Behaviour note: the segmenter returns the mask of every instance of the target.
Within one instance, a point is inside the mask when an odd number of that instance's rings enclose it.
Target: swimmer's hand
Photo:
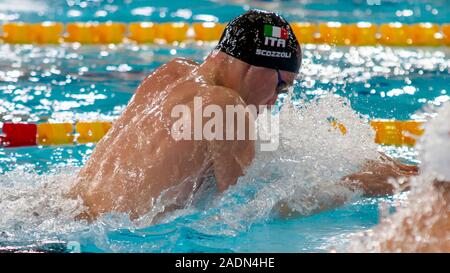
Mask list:
[[[306,213],[302,213],[295,209],[290,206],[288,200],[282,200],[277,203],[271,211],[278,217],[282,219],[291,219],[306,216],[317,213],[337,207],[344,204],[348,200],[340,196],[336,196],[332,202],[320,202],[316,204],[317,206],[312,210]],[[307,202],[309,200],[304,200]],[[316,200],[312,202],[317,202]]]
[[[384,154],[381,154],[381,161],[376,161],[370,160],[365,164],[360,172],[349,175],[342,178],[343,182],[351,188],[359,188],[363,190],[365,196],[377,196],[393,194],[396,190],[403,191],[409,189],[409,183],[405,180],[396,187],[392,183],[388,182],[390,178],[398,179],[402,177],[407,178],[418,174],[418,167],[416,166],[402,164]]]
[[[279,202],[278,202],[273,209],[279,218],[284,219],[289,219],[298,217],[302,216],[299,212],[293,209],[289,206],[288,202],[287,202],[283,200]]]

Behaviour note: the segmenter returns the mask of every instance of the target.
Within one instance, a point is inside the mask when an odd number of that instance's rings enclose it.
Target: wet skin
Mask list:
[[[88,220],[98,217],[101,213],[113,211],[129,213],[131,218],[135,219],[151,210],[160,194],[166,190],[164,197],[172,201],[169,209],[181,208],[207,177],[215,176],[218,189],[222,191],[235,182],[252,160],[254,152],[253,141],[224,141],[186,140],[176,141],[171,135],[170,130],[173,124],[178,118],[171,118],[172,107],[179,104],[188,105],[193,110],[193,98],[197,96],[202,98],[204,104],[214,104],[223,107],[227,105],[246,105],[237,93],[225,87],[212,85],[199,74],[194,72],[199,65],[191,61],[183,59],[176,59],[159,68],[144,80],[120,117],[106,135],[97,145],[92,155],[80,172],[75,185],[70,193],[71,197],[81,197],[87,209],[80,217]]]

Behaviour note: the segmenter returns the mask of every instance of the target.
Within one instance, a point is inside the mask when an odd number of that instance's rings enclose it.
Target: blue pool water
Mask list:
[[[52,217],[45,214],[55,206],[45,203],[45,192],[33,192],[33,197],[24,197],[27,191],[40,186],[48,179],[65,180],[57,177],[61,173],[66,174],[83,165],[95,146],[89,144],[73,146],[0,148],[0,206],[4,215],[0,221],[0,248],[20,249],[28,245],[52,251],[55,242],[80,244],[80,250],[88,252],[306,252],[340,249],[349,239],[348,235],[375,226],[379,220],[378,205],[380,201],[390,203],[400,198],[358,198],[341,207],[310,216],[287,220],[281,220],[271,216],[249,217],[238,214],[244,204],[254,197],[259,188],[245,183],[231,190],[220,201],[184,211],[155,226],[136,227],[120,215],[110,215],[93,224],[81,224],[56,215]],[[176,56],[181,56],[200,61],[209,53],[213,45],[159,46],[150,45],[84,46],[16,46],[0,44],[0,120],[35,122],[49,121],[112,120],[119,116],[141,80],[157,67]],[[309,45],[304,47],[304,61],[301,73],[294,88],[294,101],[321,96],[333,92],[350,100],[353,109],[371,118],[417,119],[423,116],[421,109],[427,106],[439,105],[449,99],[450,68],[449,48],[334,47]],[[331,20],[349,22],[364,20],[374,22],[400,21],[409,23],[427,21],[443,23],[449,18],[448,1],[380,1],[382,5],[372,5],[373,1],[333,1],[332,6],[322,1],[307,2],[291,1],[251,1],[251,5],[242,4],[246,1],[164,1],[29,1],[19,5],[13,1],[0,0],[0,21],[36,21],[49,20],[68,21],[107,20],[128,22],[146,20],[159,21],[227,21],[246,10],[249,6],[276,10],[292,21],[318,21]],[[414,148],[383,147],[385,151],[407,162],[417,163]],[[65,250],[64,246],[55,250]]]
[[[404,1],[400,0],[325,0],[308,1],[290,0],[273,1],[269,0],[250,1],[246,0],[225,1],[211,0],[174,1],[154,0],[150,2],[146,0],[62,0],[57,1],[39,0],[22,0],[20,5],[11,0],[1,0],[0,5],[0,20],[37,22],[45,20],[53,20],[66,22],[95,20],[96,21],[118,21],[127,22],[148,20],[161,22],[166,21],[212,21],[227,22],[250,7],[278,11],[291,21],[329,21],[350,22],[367,21],[375,23],[397,21],[406,23],[423,22],[434,22],[438,23],[447,22],[450,15],[448,8],[449,0],[437,0],[433,1],[421,0]]]

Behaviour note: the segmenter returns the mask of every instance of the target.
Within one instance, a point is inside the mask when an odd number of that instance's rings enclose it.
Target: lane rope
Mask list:
[[[153,22],[135,22],[131,23],[111,22],[102,23],[94,22],[78,22],[64,24],[60,22],[47,22],[38,23],[10,22],[2,24],[3,34],[0,39],[3,43],[14,44],[52,44],[69,43],[92,44],[114,44],[132,42],[141,44],[156,43],[168,43],[193,42],[197,41],[208,42],[217,41],[225,27],[225,23],[201,22],[191,24],[180,22],[157,23]],[[396,22],[392,23],[376,24],[362,22],[347,24],[336,22],[310,23],[305,22],[292,22],[291,26],[301,44],[321,44],[359,46],[385,45],[390,46],[450,46],[450,24],[417,23],[413,24],[403,24]]]
[[[14,147],[44,145],[69,145],[98,142],[108,131],[112,127],[112,122],[102,121],[96,121],[92,122],[62,123],[11,123],[7,122],[3,123],[2,130],[3,134],[0,138],[0,146],[5,147]],[[401,146],[403,145],[412,146],[416,144],[416,139],[422,135],[424,131],[422,128],[424,122],[411,120],[407,121],[389,120],[372,120],[370,123],[376,133],[375,140],[376,144]],[[344,124],[332,120],[331,126],[339,130],[344,135],[348,132]]]

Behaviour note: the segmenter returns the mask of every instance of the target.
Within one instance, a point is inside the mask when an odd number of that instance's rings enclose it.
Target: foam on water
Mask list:
[[[70,187],[71,183],[65,183],[72,180],[73,173],[70,169],[56,175],[38,175],[19,169],[17,169],[0,176],[0,209],[2,213],[0,220],[0,229],[14,228],[14,230],[19,231],[32,227],[42,226],[42,228],[51,231],[55,230],[55,226],[56,222],[48,222],[56,216],[55,220],[72,219],[82,208],[77,200],[66,200],[64,195]]]
[[[252,224],[276,217],[276,207],[282,201],[287,202],[300,215],[308,215],[324,207],[332,206],[337,200],[344,202],[358,197],[360,193],[350,190],[339,183],[342,177],[358,170],[365,161],[378,158],[377,145],[373,143],[374,134],[365,117],[352,110],[347,99],[332,95],[328,95],[309,101],[301,101],[293,105],[289,97],[278,114],[280,127],[280,138],[278,150],[272,151],[258,151],[253,164],[245,176],[239,178],[239,182],[220,196],[210,184],[201,189],[201,198],[192,199],[193,205],[188,208],[171,213],[161,221],[162,225],[166,224],[187,227],[203,234],[234,236],[249,229]],[[78,169],[67,168],[61,170],[56,174],[44,174],[40,175],[18,170],[12,171],[0,177],[0,229],[3,233],[2,241],[16,242],[55,239],[88,242],[105,251],[149,251],[156,246],[140,245],[138,249],[131,249],[127,243],[110,245],[108,237],[111,231],[125,229],[133,233],[137,229],[150,226],[156,211],[161,210],[158,206],[135,223],[131,223],[125,214],[108,214],[90,224],[72,219],[83,209],[80,201],[67,199],[64,196],[70,188]],[[335,120],[345,125],[346,135],[330,124],[330,120]],[[265,118],[271,113],[263,113],[259,118]]]
[[[420,155],[422,171],[426,177],[429,175],[445,181],[450,181],[450,103],[445,103],[436,113],[436,117],[425,125],[425,133],[419,144],[419,151]]]
[[[35,242],[58,239],[60,235],[76,229],[80,229],[80,224],[72,220],[82,209],[81,202],[65,198],[64,195],[70,187],[75,171],[74,169],[66,169],[56,174],[51,174],[39,175],[19,168],[0,176],[0,209],[2,212],[0,219],[0,236],[2,244],[11,244]]]
[[[377,147],[373,142],[374,136],[366,118],[352,110],[347,99],[331,95],[327,95],[309,102],[303,101],[294,106],[289,99],[279,113],[280,123],[280,145],[276,151],[258,151],[253,164],[245,176],[239,179],[239,183],[214,201],[214,207],[218,208],[217,212],[195,223],[196,226],[209,233],[226,224],[224,229],[218,229],[227,234],[247,230],[251,224],[268,218],[276,212],[277,205],[281,202],[287,202],[291,208],[295,210],[297,214],[308,215],[315,211],[332,206],[337,203],[351,200],[361,194],[339,184],[342,177],[358,170],[365,161],[378,158]],[[330,117],[345,125],[348,132],[344,135],[330,125]],[[258,118],[265,119],[266,113]]]
[[[58,169],[48,174],[37,174],[31,169],[18,168],[0,176],[0,209],[2,213],[0,220],[0,252],[14,249],[28,251],[68,251],[67,247],[74,241],[77,245],[84,240],[91,241],[107,250],[107,232],[111,230],[135,227],[126,215],[116,214],[106,214],[90,225],[85,221],[75,221],[75,217],[84,210],[82,200],[67,199],[66,195],[72,186],[79,168],[66,166]]]

